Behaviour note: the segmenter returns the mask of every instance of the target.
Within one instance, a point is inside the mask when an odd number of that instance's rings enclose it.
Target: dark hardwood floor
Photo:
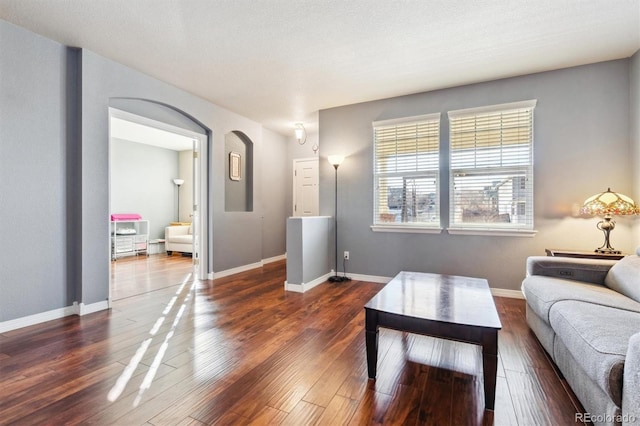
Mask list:
[[[210,425],[324,424],[457,425],[573,425],[576,406],[524,321],[524,300],[495,298],[503,326],[499,336],[499,361],[495,412],[484,411],[480,357],[476,346],[381,329],[377,381],[367,380],[363,306],[383,285],[356,281],[336,284],[326,283],[304,294],[284,292],[285,262],[276,262],[251,271],[211,281],[185,279],[190,270],[175,278],[170,272],[157,272],[142,263],[164,259],[167,268],[180,258],[157,257],[131,266],[119,260],[114,276],[124,280],[123,269],[130,268],[133,283],[161,281],[155,290],[117,300],[111,310],[78,317],[74,316],[0,334],[0,424],[35,425]],[[144,285],[134,284],[130,294],[137,294]]]
[[[143,255],[122,257],[115,261],[111,261],[111,275],[110,279],[111,287],[111,299],[116,301],[125,298],[146,293],[168,287],[192,278],[193,266],[191,256],[182,256],[179,252],[169,256],[164,253],[147,256]]]

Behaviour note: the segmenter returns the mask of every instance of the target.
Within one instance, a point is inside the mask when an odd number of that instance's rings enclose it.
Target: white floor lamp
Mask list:
[[[177,187],[177,209],[178,207],[177,221],[180,222],[180,216],[179,218],[180,208],[179,210],[180,204],[180,186],[184,183],[184,179],[180,179],[176,178],[172,180]]]
[[[329,277],[328,282],[341,282],[349,280],[344,276],[338,276],[337,266],[338,264],[338,244],[337,240],[338,236],[337,225],[338,225],[337,216],[338,206],[337,187],[337,174],[339,165],[343,162],[345,156],[337,155],[329,155],[328,158],[329,163],[334,167],[335,171],[335,199],[334,206],[335,212],[334,219],[335,241],[335,259],[334,276]]]

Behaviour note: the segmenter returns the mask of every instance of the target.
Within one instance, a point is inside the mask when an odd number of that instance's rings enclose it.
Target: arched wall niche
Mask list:
[[[225,211],[230,212],[249,212],[253,211],[253,142],[245,133],[235,130],[225,134]]]

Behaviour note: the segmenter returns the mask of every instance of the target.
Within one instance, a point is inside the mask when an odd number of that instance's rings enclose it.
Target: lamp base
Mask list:
[[[596,253],[607,254],[621,254],[622,252],[618,250],[616,250],[612,248],[608,248],[604,247],[606,248],[599,248],[595,250]]]
[[[329,283],[330,282],[343,282],[352,280],[348,277],[335,275],[328,278]]]
[[[598,222],[597,227],[598,229],[603,231],[605,238],[604,244],[600,247],[594,250],[596,253],[609,254],[621,254],[621,251],[616,250],[610,246],[610,235],[611,231],[615,228],[616,223],[612,219],[610,214],[606,214],[603,221]]]

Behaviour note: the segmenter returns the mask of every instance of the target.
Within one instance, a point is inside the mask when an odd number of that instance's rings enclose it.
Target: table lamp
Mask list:
[[[581,210],[582,213],[597,216],[603,216],[603,220],[597,223],[597,228],[603,231],[605,236],[605,240],[603,245],[595,250],[595,252],[609,254],[621,254],[621,251],[613,249],[610,244],[610,233],[615,227],[615,221],[611,220],[613,215],[629,215],[640,214],[640,210],[633,200],[629,197],[625,195],[613,192],[608,187],[607,191],[594,195],[586,199]]]

